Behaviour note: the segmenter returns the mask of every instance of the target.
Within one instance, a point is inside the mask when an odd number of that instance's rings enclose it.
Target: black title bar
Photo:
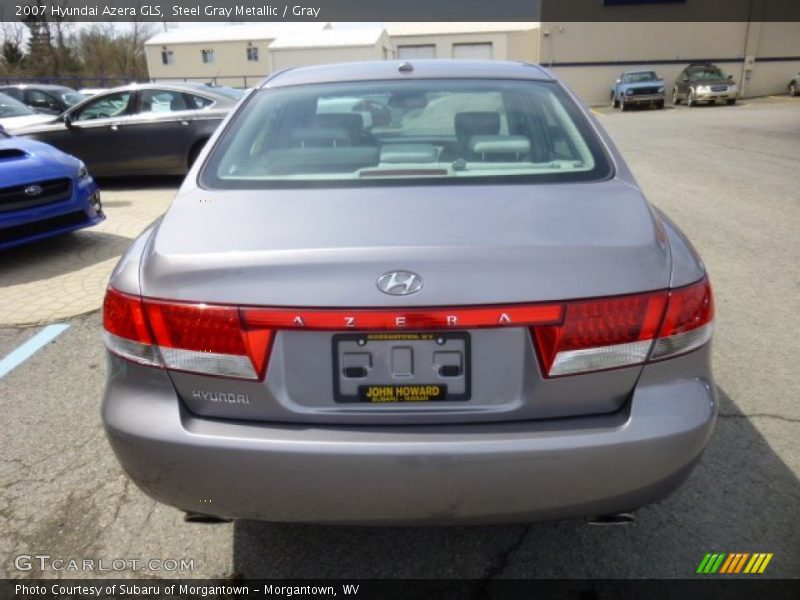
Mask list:
[[[800,21],[800,1],[795,0],[287,0],[1,0],[2,6],[2,19],[7,21],[34,18],[51,21],[182,21],[213,22],[236,21],[247,22],[338,21],[387,22],[396,21],[488,21],[597,22],[626,21],[630,22],[721,21]]]

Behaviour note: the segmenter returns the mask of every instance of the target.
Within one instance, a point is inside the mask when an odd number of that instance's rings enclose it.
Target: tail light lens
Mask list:
[[[104,342],[111,352],[137,363],[174,370],[245,379],[258,380],[264,376],[275,331],[280,329],[341,331],[346,330],[458,329],[492,327],[530,327],[544,376],[552,377],[639,364],[688,352],[706,343],[711,337],[714,312],[710,285],[705,279],[695,284],[674,290],[563,303],[430,309],[385,310],[381,309],[337,310],[247,308],[143,299],[109,288],[104,303]]]
[[[694,350],[709,341],[712,333],[714,312],[711,288],[707,278],[694,284],[674,290],[566,303],[564,319],[560,324],[531,328],[543,372],[547,377],[553,377],[640,364],[650,360],[664,359]]]
[[[559,325],[535,328],[533,333],[536,340],[544,373],[553,376],[632,365],[644,362],[647,358],[663,316],[667,297],[665,291],[646,294],[567,303],[564,321]]]
[[[691,351],[701,346],[710,340],[713,330],[714,307],[712,290],[708,279],[704,280],[696,284],[674,290],[669,293],[669,304],[666,314],[653,350],[652,359],[656,360],[670,357]]]
[[[144,300],[109,288],[104,304],[104,339],[109,351],[135,362],[175,370],[246,379],[258,379],[263,376],[272,338],[272,330],[243,325],[238,308]]]

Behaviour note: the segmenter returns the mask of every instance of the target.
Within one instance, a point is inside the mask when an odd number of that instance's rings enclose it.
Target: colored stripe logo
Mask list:
[[[707,553],[696,570],[696,574],[762,574],[773,557],[773,553]]]

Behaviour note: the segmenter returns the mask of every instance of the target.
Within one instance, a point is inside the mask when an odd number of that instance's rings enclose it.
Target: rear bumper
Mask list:
[[[690,357],[647,366],[626,409],[610,415],[509,423],[392,427],[326,426],[231,422],[198,418],[188,413],[178,400],[166,374],[111,357],[109,368],[111,375],[103,405],[103,418],[110,443],[127,474],[151,497],[180,509],[231,518],[248,518],[272,521],[362,524],[428,524],[510,522],[600,515],[626,511],[657,501],[673,491],[687,477],[707,443],[717,412],[716,390],[709,375],[676,377],[676,364]]]

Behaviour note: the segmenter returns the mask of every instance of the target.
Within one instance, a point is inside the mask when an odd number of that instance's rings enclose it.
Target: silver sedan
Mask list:
[[[618,515],[664,498],[689,475],[709,439],[718,407],[709,361],[714,312],[709,279],[692,246],[672,221],[648,203],[610,139],[586,109],[551,73],[535,65],[497,62],[388,62],[298,68],[272,76],[247,96],[203,150],[166,215],[134,242],[113,273],[104,306],[104,337],[110,366],[102,413],[111,446],[129,476],[150,496],[193,515],[316,523],[469,523]]]

